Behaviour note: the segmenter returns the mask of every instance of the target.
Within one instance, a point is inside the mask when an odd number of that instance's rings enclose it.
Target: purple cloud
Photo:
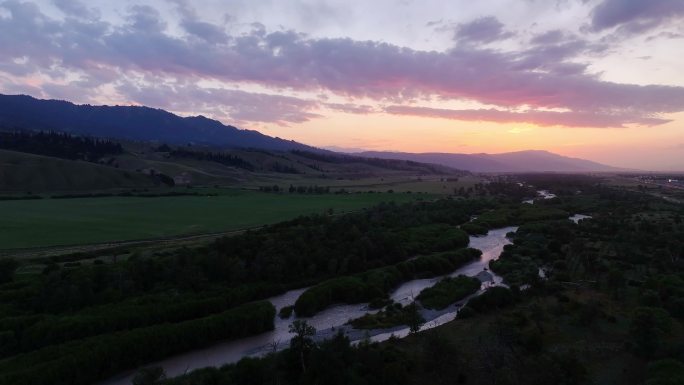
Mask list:
[[[541,44],[546,45],[559,43],[567,39],[567,34],[560,30],[552,30],[534,36],[531,40],[531,44]]]
[[[255,122],[274,123],[280,125],[287,125],[291,123],[300,123],[322,117],[318,113],[312,112],[319,108],[319,102],[281,95],[275,95],[237,90],[199,87],[190,82],[182,83],[161,83],[151,78],[153,84],[146,84],[142,86],[129,82],[118,86],[117,91],[124,95],[132,102],[177,111],[189,111],[212,115],[240,123]]]
[[[504,25],[495,17],[490,16],[480,18],[468,23],[461,24],[456,27],[455,36],[456,40],[469,43],[488,43],[499,40],[503,40],[513,36],[513,33],[504,30]]]
[[[593,9],[591,13],[591,26],[594,31],[600,31],[611,28],[620,27],[624,32],[633,33],[637,33],[646,31],[673,20],[684,18],[684,2],[680,0],[604,0]]]
[[[210,43],[222,43],[228,40],[228,37],[223,29],[213,24],[195,20],[190,20],[186,19],[181,22],[182,27],[190,34],[202,39]]]
[[[168,0],[175,4],[178,12],[181,16],[180,26],[190,35],[206,41],[210,43],[225,43],[229,38],[223,27],[210,23],[199,20],[195,10],[184,0]]]
[[[669,122],[669,120],[639,116],[617,115],[587,112],[563,112],[532,110],[534,111],[517,112],[492,109],[476,109],[464,110],[442,109],[423,107],[394,105],[386,107],[384,111],[390,114],[399,115],[429,117],[465,121],[480,121],[510,123],[531,123],[541,126],[593,127],[605,128],[610,127],[623,127],[627,124],[636,124],[648,126],[658,125]]]
[[[368,114],[372,113],[377,112],[376,108],[368,105],[361,105],[350,103],[325,103],[324,106],[329,109],[342,112],[354,114]]]
[[[86,7],[81,1],[75,0],[53,0],[54,5],[61,11],[66,15],[70,17],[74,17],[86,19],[94,19],[99,17],[99,12],[93,9]]]
[[[386,43],[338,38],[312,38],[290,31],[267,32],[263,26],[255,25],[251,33],[229,36],[221,27],[200,21],[186,9],[181,26],[188,35],[171,35],[157,11],[149,7],[132,7],[125,25],[113,25],[100,20],[57,20],[45,16],[35,4],[10,0],[0,4],[11,16],[0,18],[0,68],[15,68],[19,57],[27,71],[61,77],[69,73],[80,73],[84,78],[70,85],[87,91],[99,86],[113,85],[122,96],[134,101],[177,110],[196,108],[201,111],[212,109],[224,116],[243,121],[274,122],[281,124],[305,121],[319,116],[315,110],[324,106],[303,99],[265,94],[238,93],[194,86],[201,80],[260,85],[271,89],[316,92],[324,91],[351,98],[370,98],[380,103],[409,104],[421,98],[436,98],[446,100],[470,100],[497,107],[498,111],[524,106],[538,112],[514,113],[478,112],[477,119],[521,121],[549,125],[552,117],[560,119],[563,125],[618,127],[628,124],[654,125],[668,122],[659,115],[684,110],[684,87],[622,84],[602,80],[586,71],[586,64],[573,61],[579,56],[599,52],[606,47],[581,40],[575,36],[553,32],[535,37],[529,48],[516,52],[502,52],[464,44],[445,52],[416,50]],[[484,18],[460,27],[461,38],[484,42],[507,36],[502,26],[495,18]],[[328,105],[327,108],[356,113],[369,113],[365,107]],[[161,78],[160,82],[146,83],[135,80],[152,76]],[[565,109],[570,113],[545,113],[543,109]],[[475,113],[450,114],[470,120]],[[165,78],[175,82],[170,87],[164,84]]]

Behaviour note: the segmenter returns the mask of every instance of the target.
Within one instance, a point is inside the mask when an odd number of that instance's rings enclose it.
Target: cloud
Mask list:
[[[512,33],[504,30],[504,25],[495,17],[490,16],[480,18],[468,23],[459,24],[456,28],[455,35],[457,41],[471,43],[490,43],[494,41],[506,39],[514,35]]]
[[[204,40],[210,43],[225,43],[229,38],[223,27],[210,23],[199,20],[195,10],[188,4],[186,0],[168,0],[176,5],[176,8],[181,17],[180,25],[187,33],[193,36]],[[227,14],[223,17],[229,17]]]
[[[86,19],[95,19],[99,17],[99,13],[97,10],[86,7],[81,1],[75,0],[52,0],[53,4],[61,11],[66,15],[70,17],[74,17]]]
[[[615,115],[587,112],[564,112],[535,110],[522,112],[509,111],[493,109],[469,109],[465,110],[443,109],[415,106],[407,106],[393,105],[385,108],[384,111],[389,114],[438,118],[465,121],[481,121],[505,123],[530,123],[540,126],[592,127],[604,128],[609,127],[623,127],[627,124],[635,124],[651,126],[665,123],[669,120],[636,116]]]
[[[195,20],[190,20],[186,19],[181,22],[182,27],[189,33],[210,43],[221,43],[227,41],[228,37],[222,28],[213,24]]]
[[[582,40],[576,36],[553,31],[534,37],[530,46],[517,51],[498,51],[471,44],[459,45],[447,51],[422,51],[382,42],[353,40],[349,38],[316,38],[285,30],[270,32],[262,25],[257,25],[249,32],[229,36],[220,26],[200,21],[191,10],[178,1],[184,34],[173,34],[155,9],[145,6],[130,7],[125,23],[116,25],[98,19],[61,20],[48,17],[34,4],[10,0],[0,4],[11,16],[0,18],[0,70],[19,72],[16,60],[20,59],[25,77],[61,79],[78,75],[80,81],[69,83],[75,93],[82,89],[85,94],[97,87],[114,88],[123,96],[138,102],[185,111],[195,108],[239,120],[288,124],[316,118],[320,107],[355,113],[372,113],[372,108],[355,105],[325,105],[300,98],[275,99],[273,94],[249,95],[229,90],[222,94],[217,88],[203,90],[197,83],[255,85],[277,92],[329,93],[353,99],[368,98],[379,104],[388,103],[408,106],[423,98],[472,101],[497,107],[491,112],[441,112],[452,119],[502,121],[533,121],[543,125],[561,124],[567,126],[621,127],[627,124],[650,126],[668,122],[661,115],[684,110],[684,87],[623,84],[605,81],[587,72],[587,65],[576,58],[603,51],[604,46]],[[457,34],[471,42],[489,42],[509,35],[496,18],[483,18],[461,26]],[[45,87],[45,92],[60,94],[60,87]],[[536,113],[508,112],[523,107]],[[147,77],[159,77],[159,82],[138,81]],[[562,108],[566,113],[543,111]],[[192,103],[195,97],[205,101]]]
[[[675,20],[684,18],[684,2],[679,0],[604,0],[591,10],[591,28],[595,31],[601,31],[612,28],[617,27],[622,31],[626,33],[638,33],[646,31]]]
[[[526,127],[516,127],[506,131],[509,133],[517,135],[523,133],[532,131],[532,128]]]
[[[566,32],[559,30],[551,30],[540,34],[535,35],[531,40],[531,44],[541,44],[546,45],[559,43],[567,39],[567,35]]]
[[[166,27],[166,23],[162,20],[158,11],[153,7],[145,5],[132,5],[129,10],[129,21],[132,30],[143,33],[148,32],[158,32],[163,31]]]
[[[355,114],[368,114],[372,113],[377,112],[377,109],[371,106],[367,105],[361,105],[350,103],[325,103],[324,106],[332,110],[348,113]]]
[[[658,39],[666,39],[670,40],[675,39],[680,39],[684,38],[684,33],[679,33],[667,31],[664,31],[651,36],[650,36],[645,39],[647,42],[650,41]]]
[[[230,89],[199,87],[189,82],[185,83],[161,83],[153,78],[149,83],[141,85],[130,82],[119,85],[116,90],[131,102],[177,111],[190,111],[194,114],[201,113],[223,118],[240,123],[253,122],[274,123],[280,125],[305,122],[322,116],[315,112],[319,107],[319,102],[293,97]]]

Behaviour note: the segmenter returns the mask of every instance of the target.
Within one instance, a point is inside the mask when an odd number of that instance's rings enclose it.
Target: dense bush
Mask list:
[[[0,356],[19,351],[26,351],[50,345],[116,331],[143,327],[163,323],[172,323],[204,317],[222,312],[241,304],[272,295],[283,290],[280,286],[258,285],[250,285],[234,289],[201,295],[169,295],[161,294],[144,296],[127,301],[87,309],[77,314],[47,315],[37,318],[31,318],[8,325],[0,321],[0,331],[4,330],[11,331],[16,338],[13,344],[4,344],[0,350]]]
[[[433,286],[425,289],[417,296],[417,300],[426,308],[440,310],[445,308],[450,305],[459,301],[476,292],[480,289],[481,283],[479,279],[460,275],[453,278],[450,277],[443,279]]]
[[[471,222],[469,228],[476,226],[483,227],[489,229],[497,228],[514,225],[519,225],[530,222],[557,219],[565,219],[569,216],[568,212],[558,208],[526,204],[513,204],[483,213]]]
[[[498,286],[487,289],[484,293],[469,300],[467,306],[472,309],[480,313],[484,313],[509,306],[515,303],[515,297],[509,288]]]
[[[176,353],[187,351],[223,339],[233,339],[251,335],[273,329],[275,310],[270,302],[258,302],[243,305],[219,314],[174,324],[168,323],[103,335],[52,347],[48,347],[0,361],[0,384],[14,385],[18,384],[33,385],[89,384],[97,380],[120,371]]]
[[[298,316],[310,316],[335,303],[354,303],[367,302],[386,297],[389,291],[402,282],[417,278],[429,277],[449,273],[480,256],[481,252],[475,249],[462,249],[451,252],[443,252],[432,255],[422,256],[390,266],[371,270],[352,276],[346,276],[325,281],[306,290],[297,300],[295,304],[295,310]]]
[[[411,326],[417,323],[421,324],[426,322],[420,314],[418,306],[414,303],[404,307],[400,304],[394,303],[387,306],[382,310],[374,314],[369,313],[362,316],[349,322],[350,325],[357,329],[383,329],[390,328],[401,325]]]

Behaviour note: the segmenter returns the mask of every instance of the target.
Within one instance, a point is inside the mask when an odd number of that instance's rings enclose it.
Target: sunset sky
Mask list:
[[[182,115],[205,115],[233,125],[317,146],[347,149],[475,153],[542,149],[624,167],[658,170],[684,170],[684,0],[500,0],[480,1],[380,0],[366,1],[198,0],[100,1],[54,0],[34,1],[0,0],[0,92],[97,104],[137,104],[166,109]]]

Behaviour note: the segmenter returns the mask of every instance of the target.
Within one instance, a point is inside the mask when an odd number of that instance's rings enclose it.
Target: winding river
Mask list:
[[[145,366],[160,366],[165,370],[167,377],[174,377],[199,368],[214,366],[220,366],[237,361],[244,357],[261,355],[286,348],[292,335],[288,331],[288,327],[296,317],[282,319],[276,315],[274,330],[254,336],[221,343],[205,348],[170,357]],[[345,324],[350,320],[375,311],[368,308],[368,304],[340,305],[331,307],[309,318],[302,318],[317,329],[316,339],[322,339],[335,335],[341,328],[353,342],[366,338],[376,341],[381,341],[393,335],[400,337],[407,335],[409,330],[403,326],[391,329],[362,331],[353,329]],[[453,272],[449,276],[465,275],[478,277],[483,283],[481,291],[492,285],[500,285],[503,279],[487,270],[489,262],[498,258],[505,245],[510,243],[506,236],[507,233],[516,231],[518,227],[506,227],[489,231],[486,236],[470,236],[470,246],[483,251],[480,259],[470,263]],[[413,298],[424,289],[432,286],[444,277],[414,280],[403,283],[391,293],[390,298],[405,305],[413,302]],[[458,303],[440,311],[424,311],[423,315],[426,321],[421,330],[434,327],[453,320],[462,303]],[[283,307],[294,304],[297,299],[307,288],[288,291],[283,294],[269,299],[275,307],[277,312]],[[102,385],[130,385],[135,371],[130,371],[100,383]]]
[[[216,367],[235,362],[244,357],[261,355],[286,348],[292,335],[288,331],[288,327],[296,317],[294,315],[287,319],[275,316],[274,330],[254,336],[220,343],[209,347],[173,356],[145,366],[159,366],[165,370],[167,377],[174,377],[199,368]],[[354,342],[369,338],[373,341],[384,341],[392,336],[403,337],[409,334],[409,327],[401,326],[390,329],[372,330],[356,330],[345,324],[350,320],[378,310],[370,310],[367,303],[350,305],[339,305],[331,307],[309,318],[302,318],[317,329],[316,340],[328,338],[341,330]],[[503,285],[502,278],[489,270],[489,262],[499,257],[505,245],[511,244],[506,234],[517,231],[517,226],[490,230],[485,236],[471,236],[469,246],[483,252],[481,258],[462,267],[447,276],[465,275],[479,278],[482,283],[480,291],[472,296],[480,294],[490,286]],[[410,304],[421,291],[436,284],[443,276],[433,278],[413,280],[403,283],[390,294],[391,299],[404,305]],[[451,321],[455,318],[458,311],[468,299],[467,298],[440,311],[423,310],[422,314],[426,321],[420,330],[427,330]],[[293,305],[306,288],[289,291],[281,295],[270,298],[277,312],[285,306]],[[130,385],[135,371],[129,371],[100,383],[100,385]],[[590,217],[585,215],[577,214],[569,218],[575,222]],[[545,200],[555,196],[545,191],[539,195]]]

